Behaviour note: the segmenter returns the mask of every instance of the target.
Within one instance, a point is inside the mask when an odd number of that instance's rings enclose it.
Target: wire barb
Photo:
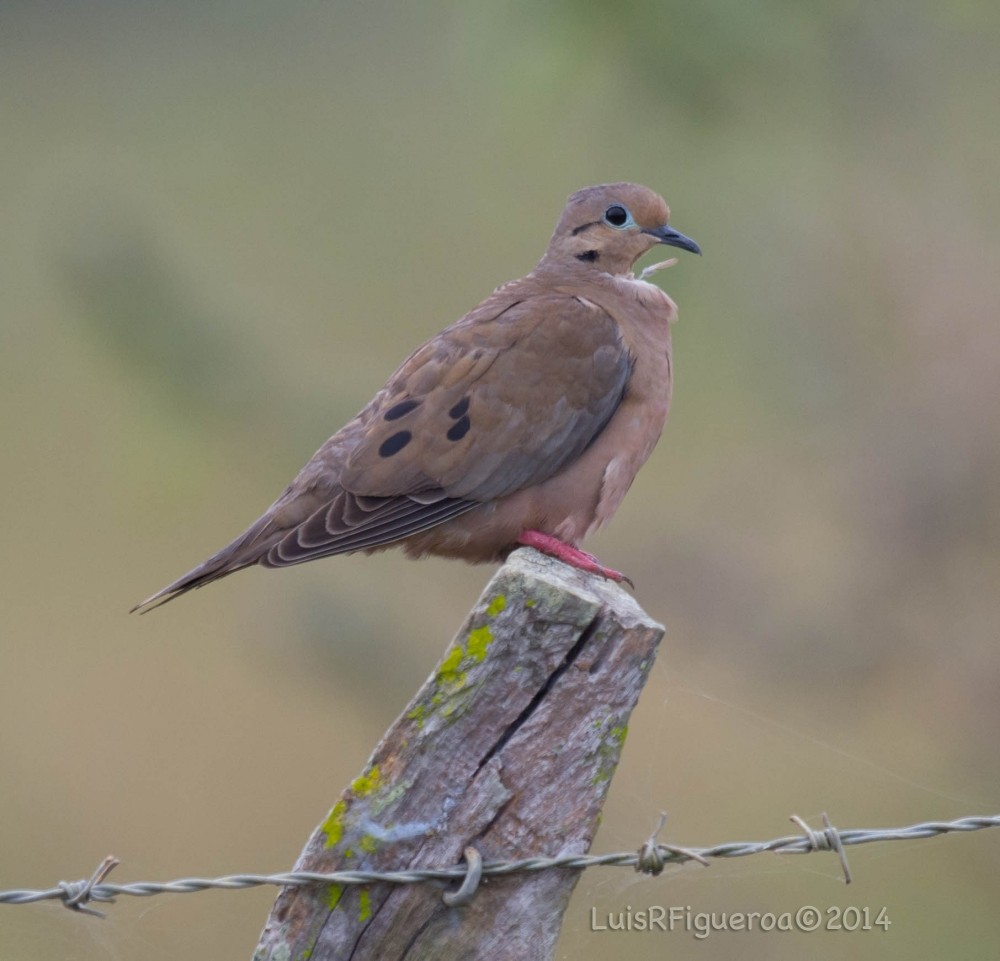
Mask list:
[[[1000,827],[1000,814],[959,818],[950,822],[930,821],[899,828],[837,830],[824,813],[822,831],[811,829],[796,815],[791,819],[804,833],[766,841],[722,843],[712,847],[684,848],[657,842],[656,837],[665,822],[665,814],[654,832],[639,850],[597,855],[567,855],[484,862],[478,851],[470,846],[465,851],[465,866],[388,871],[351,870],[326,873],[297,871],[269,874],[244,874],[213,878],[188,878],[167,882],[140,882],[118,885],[103,881],[119,861],[109,855],[87,881],[63,882],[48,890],[0,890],[0,904],[24,904],[47,900],[61,900],[69,908],[98,916],[102,913],[88,906],[89,901],[113,902],[120,895],[146,897],[167,893],[188,893],[214,889],[235,890],[267,885],[290,887],[337,884],[402,884],[461,882],[458,890],[445,896],[452,907],[469,902],[482,878],[553,869],[580,870],[601,866],[632,867],[655,875],[667,863],[694,860],[704,864],[711,859],[741,857],[765,853],[810,853],[814,851],[834,851],[840,859],[847,883],[851,878],[843,848],[850,845],[931,838],[954,832],[970,832]]]
[[[709,860],[698,852],[688,848],[659,843],[656,838],[666,822],[667,816],[666,812],[661,812],[657,825],[650,836],[638,851],[636,858],[635,868],[636,872],[657,876],[661,874],[669,859],[664,855],[671,855],[669,861],[677,860],[681,861],[694,860],[706,866],[710,866]]]
[[[775,851],[779,854],[802,853],[810,853],[814,851],[833,851],[838,855],[843,873],[845,884],[851,884],[852,877],[840,833],[832,824],[827,813],[823,812],[821,816],[825,829],[821,832],[812,829],[799,815],[792,814],[789,819],[799,827],[804,833],[808,842],[808,848],[786,848]]]
[[[89,906],[89,902],[95,900],[103,902],[114,903],[115,897],[95,889],[120,862],[115,856],[107,855],[88,879],[74,882],[59,881],[58,888],[62,893],[64,906],[72,910],[89,914],[93,916],[104,918],[105,913]]]

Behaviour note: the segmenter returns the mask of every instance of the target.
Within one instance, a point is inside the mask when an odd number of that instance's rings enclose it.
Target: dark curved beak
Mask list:
[[[643,231],[656,238],[659,243],[677,247],[699,255],[701,254],[701,248],[694,240],[681,233],[668,225]]]

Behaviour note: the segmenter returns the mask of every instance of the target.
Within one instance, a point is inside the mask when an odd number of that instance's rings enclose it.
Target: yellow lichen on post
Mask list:
[[[601,810],[625,740],[629,716],[647,675],[662,631],[618,585],[568,568],[533,551],[518,550],[497,573],[427,681],[381,741],[361,775],[355,778],[313,835],[295,868],[304,871],[393,871],[461,864],[470,844],[488,861],[586,852],[597,828]],[[282,890],[261,940],[256,961],[287,961],[311,951],[311,961],[421,961],[457,957],[495,961],[517,961],[528,956],[548,961],[577,872],[543,872],[489,879],[462,908],[444,905],[438,885],[377,883]]]

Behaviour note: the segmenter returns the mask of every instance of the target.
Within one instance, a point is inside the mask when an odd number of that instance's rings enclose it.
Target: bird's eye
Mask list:
[[[628,225],[631,221],[631,216],[626,208],[619,205],[612,205],[605,211],[604,218],[605,222],[611,226],[620,229]]]

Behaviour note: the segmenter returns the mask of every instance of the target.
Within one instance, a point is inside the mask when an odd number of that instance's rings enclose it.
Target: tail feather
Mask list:
[[[129,613],[144,614],[186,593],[253,565],[253,561],[227,566],[223,562],[213,567],[210,561],[206,561],[169,585],[131,608]]]
[[[132,608],[131,612],[145,613],[187,592],[259,563],[267,567],[283,567],[337,554],[376,550],[443,523],[476,507],[476,502],[447,498],[443,492],[435,492],[435,496],[360,496],[338,489],[321,498],[309,489],[303,495],[292,486],[241,536],[180,578]]]
[[[255,565],[270,546],[276,535],[268,512],[238,538],[196,567],[161,590],[134,606],[129,613],[146,613],[178,597],[187,592],[218,580],[228,575]]]

